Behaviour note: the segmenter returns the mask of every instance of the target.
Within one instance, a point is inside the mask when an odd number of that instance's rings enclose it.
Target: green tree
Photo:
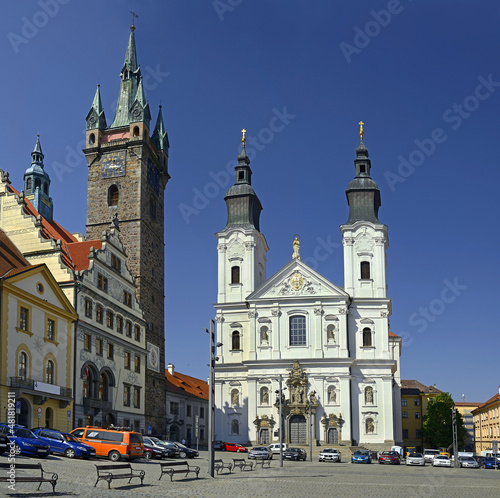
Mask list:
[[[452,415],[452,410],[455,406],[453,399],[449,393],[440,393],[429,403],[426,415],[423,418],[423,434],[425,441],[433,447],[437,448],[441,447],[448,448],[453,442]],[[457,410],[456,415],[458,448],[462,448],[465,446],[466,432],[461,414]]]

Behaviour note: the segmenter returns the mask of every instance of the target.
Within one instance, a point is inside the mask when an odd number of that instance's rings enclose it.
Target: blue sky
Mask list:
[[[255,189],[263,205],[261,228],[268,242],[268,277],[291,258],[293,234],[300,234],[302,259],[333,282],[343,286],[343,256],[339,227],[348,217],[345,188],[354,175],[354,160],[360,119],[365,123],[365,142],[372,160],[372,177],[381,189],[380,220],[389,227],[388,284],[393,307],[390,329],[403,337],[402,376],[451,392],[455,400],[484,401],[496,393],[500,378],[494,374],[498,360],[499,326],[493,315],[499,306],[498,155],[498,109],[500,101],[500,72],[498,68],[500,5],[492,1],[377,0],[350,2],[235,0],[199,1],[109,1],[42,0],[6,3],[3,7],[1,46],[4,76],[0,81],[2,100],[2,169],[9,171],[15,187],[21,189],[23,175],[39,131],[50,179],[55,219],[71,232],[85,232],[87,167],[82,151],[86,117],[99,82],[108,125],[112,121],[131,18],[130,10],[137,12],[136,37],[138,57],[154,121],[160,102],[170,140],[170,181],[166,190],[166,324],[167,358],[181,372],[202,378],[207,376],[208,337],[202,330],[213,316],[217,289],[217,257],[215,233],[224,227],[227,215],[223,195],[233,181],[232,167],[240,148],[241,129],[246,127]]]

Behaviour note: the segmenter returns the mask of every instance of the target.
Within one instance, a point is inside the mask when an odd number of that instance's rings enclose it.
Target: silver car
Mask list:
[[[248,458],[251,459],[257,459],[270,460],[273,458],[273,454],[269,449],[268,447],[264,446],[257,446],[248,451]]]
[[[406,458],[406,465],[409,466],[414,465],[421,466],[425,466],[425,460],[422,454],[420,453],[410,453]]]
[[[338,449],[326,448],[320,452],[319,457],[319,462],[327,461],[340,462],[341,462],[341,453]]]
[[[460,467],[476,468],[480,467],[479,463],[472,457],[470,456],[461,456],[463,457],[459,457]]]

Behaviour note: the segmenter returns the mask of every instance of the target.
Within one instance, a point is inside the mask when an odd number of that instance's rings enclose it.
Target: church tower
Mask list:
[[[38,135],[35,147],[31,155],[32,158],[31,165],[24,173],[24,191],[27,199],[31,201],[36,210],[46,219],[51,223],[53,220],[53,204],[52,199],[49,195],[50,182],[50,178],[48,174],[44,169],[43,159],[44,155],[42,152],[39,136]]]
[[[388,245],[388,236],[387,227],[379,222],[378,211],[381,204],[379,188],[370,176],[371,163],[368,152],[363,141],[363,123],[360,123],[360,142],[356,150],[355,169],[356,173],[355,177],[348,185],[346,192],[349,209],[349,216],[347,222],[340,227],[343,236],[344,254],[344,284],[345,290],[351,297],[382,298],[387,297],[386,272],[386,252]]]
[[[148,351],[145,402],[146,425],[151,427],[152,433],[166,433],[164,305],[164,190],[169,179],[168,168],[169,143],[160,107],[154,130],[150,136],[151,114],[145,96],[140,67],[137,60],[134,29],[132,25],[120,78],[120,89],[114,119],[108,127],[102,106],[99,85],[86,120],[86,147],[83,151],[88,162],[87,239],[99,239],[113,218],[118,225],[121,239],[126,249],[128,267],[135,279],[137,294],[146,323],[146,343]],[[131,301],[124,290],[124,304]]]
[[[217,233],[219,258],[218,263],[218,304],[241,302],[261,284],[266,280],[266,254],[268,247],[265,238],[261,232],[259,224],[262,207],[260,201],[251,185],[252,172],[249,166],[250,162],[245,149],[245,130],[243,130],[242,151],[237,157],[238,163],[235,167],[236,182],[227,192],[224,198],[227,206],[227,222],[225,227],[222,231]]]

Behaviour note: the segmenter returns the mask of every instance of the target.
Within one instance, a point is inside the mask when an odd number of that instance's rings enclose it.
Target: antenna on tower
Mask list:
[[[465,394],[462,394],[462,401],[465,401]]]

